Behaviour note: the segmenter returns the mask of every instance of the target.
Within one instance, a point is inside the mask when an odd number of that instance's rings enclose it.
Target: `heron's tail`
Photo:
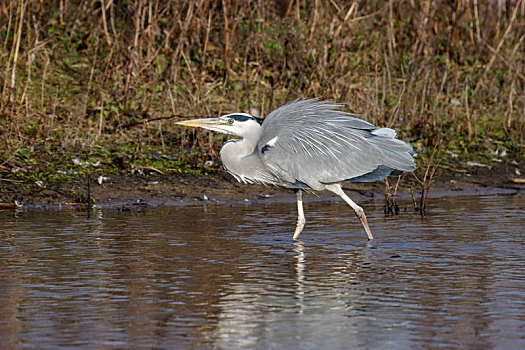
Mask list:
[[[390,128],[378,128],[380,129],[376,129],[371,132],[374,135],[383,137],[388,138],[392,138],[392,139],[396,137],[396,131]]]
[[[404,141],[396,139],[396,133],[393,129],[387,128],[380,128],[371,131],[373,142],[372,142],[381,153],[382,154],[383,164],[376,170],[376,175],[380,176],[385,173],[396,175],[415,170],[416,168],[413,156],[415,152],[412,145]],[[391,172],[387,172],[389,168]]]

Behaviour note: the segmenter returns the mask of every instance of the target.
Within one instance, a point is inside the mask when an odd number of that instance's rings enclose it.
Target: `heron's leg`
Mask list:
[[[297,240],[304,227],[306,221],[305,219],[303,207],[302,194],[302,190],[298,189],[300,190],[296,190],[297,201],[298,217],[296,228],[293,236],[293,240]]]
[[[331,184],[325,185],[325,189],[326,189],[340,196],[346,203],[350,205],[355,212],[361,223],[366,233],[369,240],[374,239],[370,229],[363,209],[348,197],[342,189],[340,184]]]

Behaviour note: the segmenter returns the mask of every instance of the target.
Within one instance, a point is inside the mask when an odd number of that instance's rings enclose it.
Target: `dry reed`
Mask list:
[[[429,154],[438,143],[465,155],[500,147],[522,157],[525,141],[525,1],[458,0],[454,2],[425,1],[313,1],[299,0],[251,1],[209,0],[168,2],[153,0],[118,2],[112,0],[64,1],[8,0],[0,4],[0,140],[2,147],[0,162],[6,169],[17,165],[16,153],[24,148],[34,153],[70,150],[87,154],[95,147],[105,147],[110,141],[130,144],[134,150],[158,146],[177,154],[194,145],[204,147],[203,159],[215,159],[220,142],[205,132],[181,131],[165,120],[177,116],[205,116],[256,107],[264,114],[279,105],[298,97],[318,97],[348,103],[348,109],[379,125],[394,127],[421,152]]]

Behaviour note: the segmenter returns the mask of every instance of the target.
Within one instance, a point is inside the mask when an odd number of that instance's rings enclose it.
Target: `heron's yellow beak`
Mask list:
[[[175,124],[179,125],[195,127],[201,127],[205,128],[211,126],[216,126],[223,125],[226,123],[219,118],[206,118],[204,119],[197,119],[181,121],[175,123]]]
[[[229,129],[230,125],[227,120],[220,118],[206,118],[204,119],[199,119],[187,120],[174,123],[179,125],[204,128],[210,130],[228,134],[232,133]]]

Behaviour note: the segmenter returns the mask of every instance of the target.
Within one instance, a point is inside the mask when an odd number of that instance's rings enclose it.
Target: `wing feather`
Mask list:
[[[263,120],[261,137],[256,148],[264,164],[277,176],[284,181],[291,183],[301,182],[315,189],[321,189],[328,183],[357,180],[364,181],[374,181],[384,178],[392,172],[403,172],[415,170],[412,146],[400,140],[395,139],[395,131],[387,128],[379,128],[350,114],[338,110],[340,105],[309,99],[311,100],[296,100],[273,111]]]

